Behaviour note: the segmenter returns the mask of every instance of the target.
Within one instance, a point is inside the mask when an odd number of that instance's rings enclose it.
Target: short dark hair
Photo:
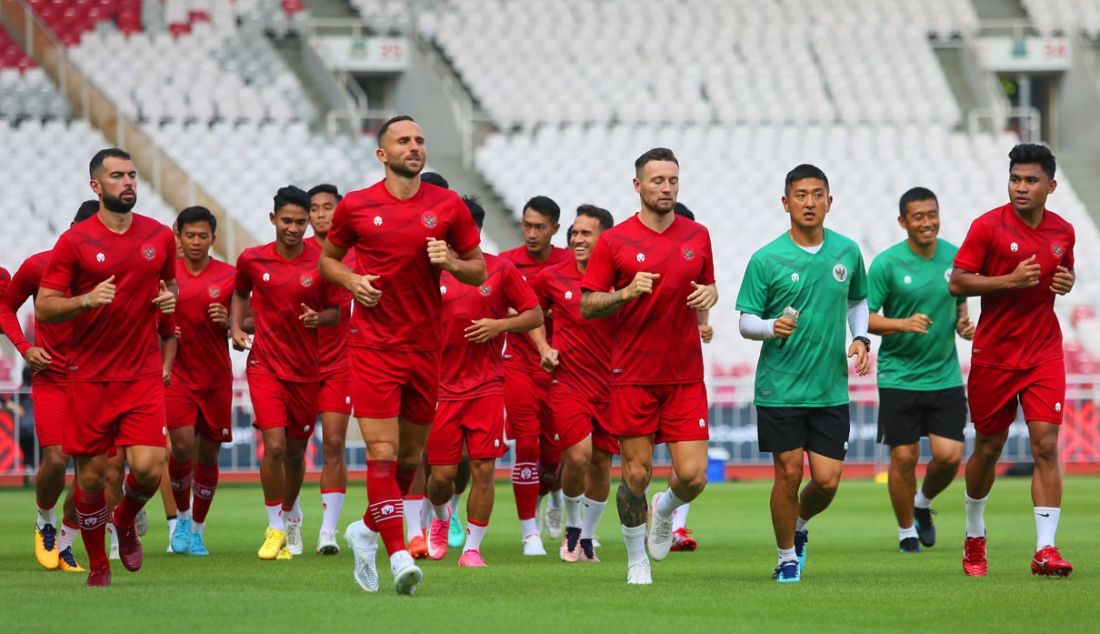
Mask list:
[[[674,213],[681,216],[693,221],[695,220],[695,215],[687,206],[680,202],[676,202],[673,209]]]
[[[342,195],[339,192],[337,186],[327,183],[323,183],[313,186],[307,193],[311,200],[314,195],[324,193],[332,195],[338,203],[342,199]]]
[[[1047,147],[1039,144],[1023,143],[1015,145],[1009,153],[1010,163],[1010,170],[1018,164],[1039,164],[1043,172],[1051,179],[1055,179],[1056,161],[1052,151]]]
[[[73,219],[73,224],[78,224],[88,219],[97,214],[100,208],[100,200],[88,200],[81,203]]]
[[[478,198],[472,195],[462,196],[462,199],[472,216],[475,223],[479,230],[483,227],[484,220],[486,215],[486,211],[482,206]]]
[[[377,137],[378,146],[381,147],[383,138],[391,125],[403,121],[407,121],[416,122],[410,115],[397,115],[384,122],[378,130]]]
[[[924,187],[918,186],[910,189],[903,193],[899,201],[899,218],[905,218],[908,204],[919,201],[930,200],[934,201],[938,204],[938,199],[934,192]]]
[[[215,216],[208,208],[201,206],[191,206],[180,211],[175,222],[175,226],[177,233],[181,233],[183,229],[184,225],[202,222],[208,223],[212,234],[216,232],[217,221]]]
[[[787,173],[785,180],[784,193],[789,194],[792,184],[797,181],[805,179],[817,179],[822,181],[825,185],[825,189],[829,191],[829,184],[828,179],[823,171],[819,168],[811,164],[800,164]]]
[[[634,164],[636,172],[636,174],[640,174],[643,168],[647,163],[655,161],[669,161],[675,163],[678,167],[678,161],[672,150],[664,147],[656,147],[647,151],[637,158]]]
[[[420,178],[422,183],[426,183],[446,189],[450,188],[447,180],[441,175],[435,172],[422,172]]]
[[[553,223],[558,223],[560,219],[560,208],[557,203],[547,196],[537,195],[528,200],[523,207],[523,211],[530,209],[549,219]]]
[[[310,207],[310,197],[305,191],[293,185],[289,185],[279,189],[274,197],[274,204],[273,211],[277,212],[284,207],[291,204],[296,205],[308,212]]]
[[[102,170],[104,162],[108,158],[117,158],[125,160],[132,160],[130,155],[122,149],[112,147],[99,150],[92,158],[89,165],[89,174],[91,179],[97,178],[98,173]]]
[[[578,206],[576,211],[577,217],[585,216],[597,219],[602,230],[610,229],[614,224],[614,220],[612,214],[606,209],[590,204],[582,204]],[[566,238],[571,237],[572,227],[569,227]]]

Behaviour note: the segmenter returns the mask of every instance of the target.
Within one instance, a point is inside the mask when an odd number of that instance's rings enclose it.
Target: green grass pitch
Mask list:
[[[395,596],[384,553],[379,556],[382,592],[363,594],[351,577],[352,557],[346,549],[337,557],[319,557],[311,553],[321,515],[316,485],[307,485],[304,500],[306,554],[289,562],[261,562],[255,555],[266,523],[259,486],[232,485],[220,487],[207,523],[208,559],[165,554],[167,531],[158,499],[152,500],[144,569],[133,575],[114,562],[114,586],[103,591],[82,588],[85,575],[42,571],[33,558],[34,497],[30,490],[0,490],[0,632],[301,632],[566,631],[647,632],[885,631],[1098,631],[1100,547],[1100,479],[1067,478],[1064,513],[1058,537],[1062,552],[1077,568],[1070,579],[1035,578],[1028,569],[1035,539],[1027,479],[1002,478],[995,486],[988,509],[990,576],[983,579],[965,578],[960,566],[964,520],[961,482],[957,481],[936,503],[939,544],[919,555],[900,555],[885,486],[864,479],[843,482],[833,507],[812,522],[809,559],[800,584],[779,586],[769,579],[776,557],[768,510],[769,482],[740,482],[712,485],[691,509],[689,523],[701,545],[695,553],[673,553],[653,566],[654,586],[638,588],[625,585],[625,555],[613,505],[600,524],[601,565],[565,564],[557,560],[557,545],[546,539],[547,558],[523,558],[510,487],[501,482],[497,490],[497,510],[483,549],[489,569],[459,570],[454,549],[441,562],[422,562],[426,577],[415,598]],[[366,494],[361,481],[351,486],[340,530],[361,513]],[[76,549],[80,562],[87,563],[78,538]]]

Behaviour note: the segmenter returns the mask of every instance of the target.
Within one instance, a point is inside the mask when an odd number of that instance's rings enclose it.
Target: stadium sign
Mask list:
[[[1064,37],[1031,37],[987,36],[977,39],[977,50],[983,67],[987,70],[995,72],[1051,72],[1068,70],[1071,62],[1071,41]]]
[[[364,36],[360,37],[349,35],[324,35],[316,37],[316,41],[323,56],[331,67],[352,72],[385,73],[395,73],[404,71],[408,67],[410,47],[409,39],[405,37]]]

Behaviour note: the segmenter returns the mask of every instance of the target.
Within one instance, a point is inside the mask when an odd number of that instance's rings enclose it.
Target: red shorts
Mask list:
[[[535,436],[539,436],[540,461],[547,464],[555,464],[560,462],[561,448],[555,433],[553,415],[550,406],[550,392],[552,381],[552,375],[541,370],[530,372],[505,365],[504,374],[504,396],[507,418],[507,436],[512,439]]]
[[[63,452],[72,456],[95,456],[108,454],[113,447],[140,446],[166,447],[165,393],[160,375],[127,382],[70,382],[68,387],[70,416],[64,420]]]
[[[709,440],[707,390],[702,382],[688,384],[639,386],[635,385],[611,386],[611,417],[608,431],[618,437],[637,437],[655,434],[656,443],[703,440]]]
[[[475,460],[497,459],[503,455],[504,411],[503,397],[499,395],[489,395],[483,397],[465,400],[439,402],[434,422],[427,443],[427,460],[429,465],[453,465],[462,462],[463,444],[466,444],[468,458]]]
[[[65,420],[70,417],[70,404],[67,382],[54,380],[33,379],[31,395],[34,408],[34,418],[35,430],[39,445],[43,447],[62,445],[63,441]]]
[[[350,390],[350,371],[345,367],[329,373],[322,373],[319,390],[318,411],[322,413],[330,412],[348,415],[352,413]]]
[[[262,430],[277,428],[285,428],[287,437],[300,438],[308,438],[312,436],[316,421],[319,383],[315,382],[302,382],[284,381],[268,370],[252,365],[246,372],[254,414],[253,427]]]
[[[572,447],[591,434],[593,447],[615,455],[619,454],[618,438],[607,431],[610,413],[610,402],[593,402],[586,397],[569,389],[556,387],[552,392],[551,400],[555,426],[555,431],[562,449]]]
[[[989,436],[1004,433],[1016,418],[1018,404],[1022,405],[1025,421],[1038,421],[1062,424],[1066,385],[1065,363],[1060,358],[1027,370],[1008,370],[977,366],[971,366],[968,382],[968,394],[972,419],[977,433]]]
[[[232,441],[232,404],[233,392],[231,384],[219,389],[194,390],[174,383],[165,388],[167,421],[168,430],[172,430],[185,427],[194,427],[201,436],[213,442],[224,443]]]
[[[379,419],[400,418],[418,425],[431,425],[434,419],[438,392],[440,357],[440,351],[405,352],[401,351],[379,351],[362,347],[350,347],[349,351],[352,404],[357,417]]]

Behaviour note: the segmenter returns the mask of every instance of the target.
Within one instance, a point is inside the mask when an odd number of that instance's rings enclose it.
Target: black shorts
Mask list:
[[[850,429],[850,414],[848,404],[829,407],[769,407],[757,406],[758,424],[758,439],[760,451],[778,453],[801,448],[833,459],[844,460],[847,452]]]
[[[890,388],[879,388],[880,401],[878,421],[878,442],[892,447],[917,443],[922,436],[934,435],[958,441],[964,441],[963,431],[967,420],[968,406],[964,388],[960,386],[941,390],[919,391]]]

